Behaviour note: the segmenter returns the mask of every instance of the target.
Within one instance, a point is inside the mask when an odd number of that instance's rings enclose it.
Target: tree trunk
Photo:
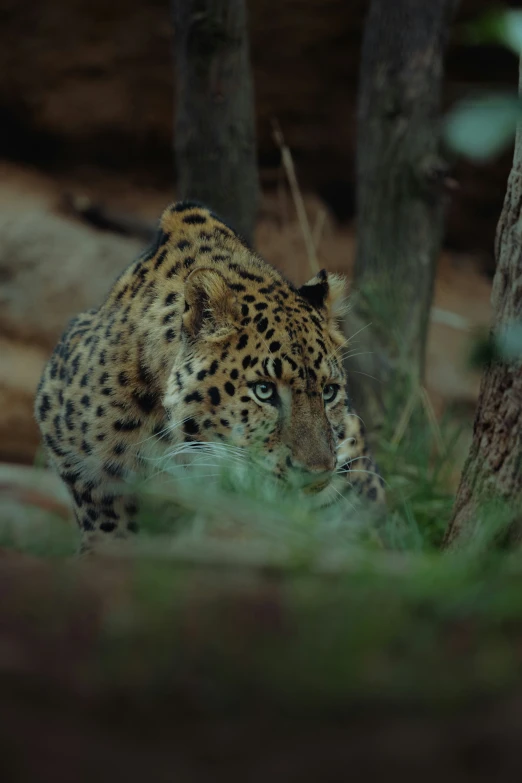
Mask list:
[[[522,361],[520,357],[516,360],[494,359],[486,368],[483,376],[474,426],[474,435],[469,455],[463,471],[452,518],[444,542],[446,546],[463,542],[473,536],[480,524],[478,505],[492,499],[506,502],[511,508],[511,536],[515,539],[522,538]],[[508,182],[506,195],[497,230],[495,253],[497,262],[492,294],[493,321],[491,338],[498,339],[505,330],[522,321],[522,124],[517,131],[513,164]],[[521,59],[518,91],[522,93],[522,60]]]
[[[347,323],[349,335],[363,328],[354,346],[361,355],[350,361],[347,372],[354,368],[374,377],[373,382],[357,373],[351,380],[353,393],[359,408],[373,419],[381,418],[387,404],[386,393],[393,386],[401,396],[407,396],[410,388],[423,380],[425,349],[435,270],[443,236],[444,194],[447,167],[440,154],[439,115],[444,50],[457,0],[433,0],[427,3],[416,0],[372,0],[364,34],[359,91],[357,163],[358,245],[353,286],[353,308]]]
[[[177,113],[175,127],[175,147],[179,198],[199,200],[216,211],[252,244],[259,196],[255,133],[255,118],[246,15],[244,0],[172,0],[172,10],[175,29],[177,88]]]

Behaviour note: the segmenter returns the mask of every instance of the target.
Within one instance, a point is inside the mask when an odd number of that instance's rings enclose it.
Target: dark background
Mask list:
[[[167,0],[110,0],[57,0],[34,4],[23,0],[0,0],[0,156],[40,165],[50,172],[88,165],[123,172],[133,183],[164,187],[173,179],[172,130],[174,92],[171,27]],[[293,154],[303,188],[320,194],[337,217],[345,221],[354,215],[353,177],[356,99],[361,39],[367,1],[354,0],[252,0],[248,4],[256,101],[259,154],[263,183],[269,185],[280,155],[271,137],[271,119],[278,118]],[[511,153],[482,167],[460,162],[454,170],[461,189],[454,196],[448,222],[447,246],[458,251],[472,251],[491,269],[492,241],[502,202]],[[517,59],[501,47],[470,47],[463,38],[461,24],[478,17],[493,5],[481,0],[462,0],[447,58],[445,105],[477,88],[515,88],[517,80]]]

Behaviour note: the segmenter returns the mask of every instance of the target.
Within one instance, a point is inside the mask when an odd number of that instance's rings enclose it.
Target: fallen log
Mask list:
[[[519,716],[522,703],[521,677],[522,577],[515,571],[482,573],[446,565],[446,580],[435,578],[443,562],[396,574],[361,566],[328,576],[280,566],[205,563],[127,556],[51,562],[4,550],[0,556],[0,772],[5,781],[139,781],[145,779],[193,783],[200,780],[301,781],[360,779],[391,773],[422,775],[424,781],[509,779],[519,763]]]

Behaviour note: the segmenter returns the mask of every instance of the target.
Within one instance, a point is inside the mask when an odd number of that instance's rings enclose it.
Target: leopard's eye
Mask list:
[[[265,402],[272,400],[276,394],[276,387],[274,383],[268,382],[259,382],[252,388],[256,396],[260,401]]]
[[[339,391],[339,385],[335,384],[327,384],[323,389],[323,399],[325,403],[331,403],[336,398]]]

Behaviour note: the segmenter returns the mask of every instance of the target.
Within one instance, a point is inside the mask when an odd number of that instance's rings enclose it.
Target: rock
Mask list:
[[[98,304],[106,294],[111,281],[140,252],[141,246],[138,242],[95,231],[51,212],[52,200],[48,194],[38,192],[38,185],[43,192],[42,182],[36,180],[32,197],[27,195],[27,181],[23,177],[16,187],[13,176],[5,178],[9,181],[0,189],[0,459],[24,462],[32,461],[40,437],[32,415],[33,397],[45,362],[67,322],[75,313]]]

